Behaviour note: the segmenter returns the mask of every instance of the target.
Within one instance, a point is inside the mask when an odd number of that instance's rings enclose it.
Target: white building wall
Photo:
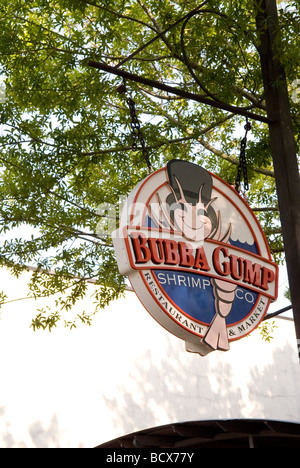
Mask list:
[[[300,421],[300,367],[296,355],[296,341],[293,322],[277,318],[272,343],[264,342],[257,330],[241,341],[231,344],[231,350],[226,353],[216,352],[204,357],[187,353],[183,342],[160,327],[140,304],[134,293],[128,291],[125,298],[117,301],[95,317],[92,327],[81,326],[75,330],[64,329],[62,324],[50,333],[46,331],[33,332],[29,326],[38,309],[50,304],[44,299],[37,302],[29,299],[8,304],[1,309],[0,332],[0,448],[25,447],[92,447],[128,433],[150,427],[181,421],[227,418],[255,418]],[[9,286],[11,298],[23,297],[27,292],[23,281],[10,278],[6,271],[1,271],[0,282]],[[92,310],[92,299],[78,306],[78,312]]]

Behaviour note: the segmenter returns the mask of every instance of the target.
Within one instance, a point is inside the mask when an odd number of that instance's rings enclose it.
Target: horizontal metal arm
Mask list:
[[[106,64],[90,60],[87,64],[89,66],[106,72],[112,74],[122,77],[122,78],[137,82],[148,86],[162,90],[166,92],[180,96],[185,99],[189,99],[213,107],[226,111],[247,117],[251,119],[269,124],[273,122],[266,117],[252,113],[245,109],[227,104],[218,102],[200,95],[188,92],[179,88],[169,86],[169,85],[134,74],[122,69],[113,67]]]

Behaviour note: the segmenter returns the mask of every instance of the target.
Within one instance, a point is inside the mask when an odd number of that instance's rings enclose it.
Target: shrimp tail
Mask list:
[[[224,351],[229,350],[229,343],[227,333],[226,322],[225,318],[218,314],[216,314],[208,330],[203,338],[203,342],[205,343],[215,350],[218,349]]]
[[[229,344],[226,323],[226,318],[229,314],[231,310],[235,295],[236,285],[230,283],[223,280],[212,279],[212,283],[215,297],[215,307],[216,313],[203,339],[203,341],[214,349],[217,349],[225,351],[229,350]]]

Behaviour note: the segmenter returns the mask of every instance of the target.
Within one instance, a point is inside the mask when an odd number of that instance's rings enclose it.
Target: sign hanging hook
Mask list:
[[[246,118],[246,123],[244,127],[245,131],[245,135],[243,139],[241,141],[240,152],[238,168],[237,175],[235,182],[235,189],[239,194],[241,191],[241,181],[243,175],[244,183],[244,191],[248,191],[249,190],[249,186],[247,168],[246,155],[247,135],[248,133],[251,129],[251,125],[249,121],[248,123],[248,118]]]

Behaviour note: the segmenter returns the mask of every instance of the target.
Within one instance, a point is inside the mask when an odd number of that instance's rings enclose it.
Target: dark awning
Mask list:
[[[223,448],[300,448],[300,423],[270,420],[250,419],[227,419],[225,420],[213,420],[182,422],[151,428],[120,437],[100,445],[95,448],[134,448],[138,449],[147,448],[168,448],[172,449]]]

